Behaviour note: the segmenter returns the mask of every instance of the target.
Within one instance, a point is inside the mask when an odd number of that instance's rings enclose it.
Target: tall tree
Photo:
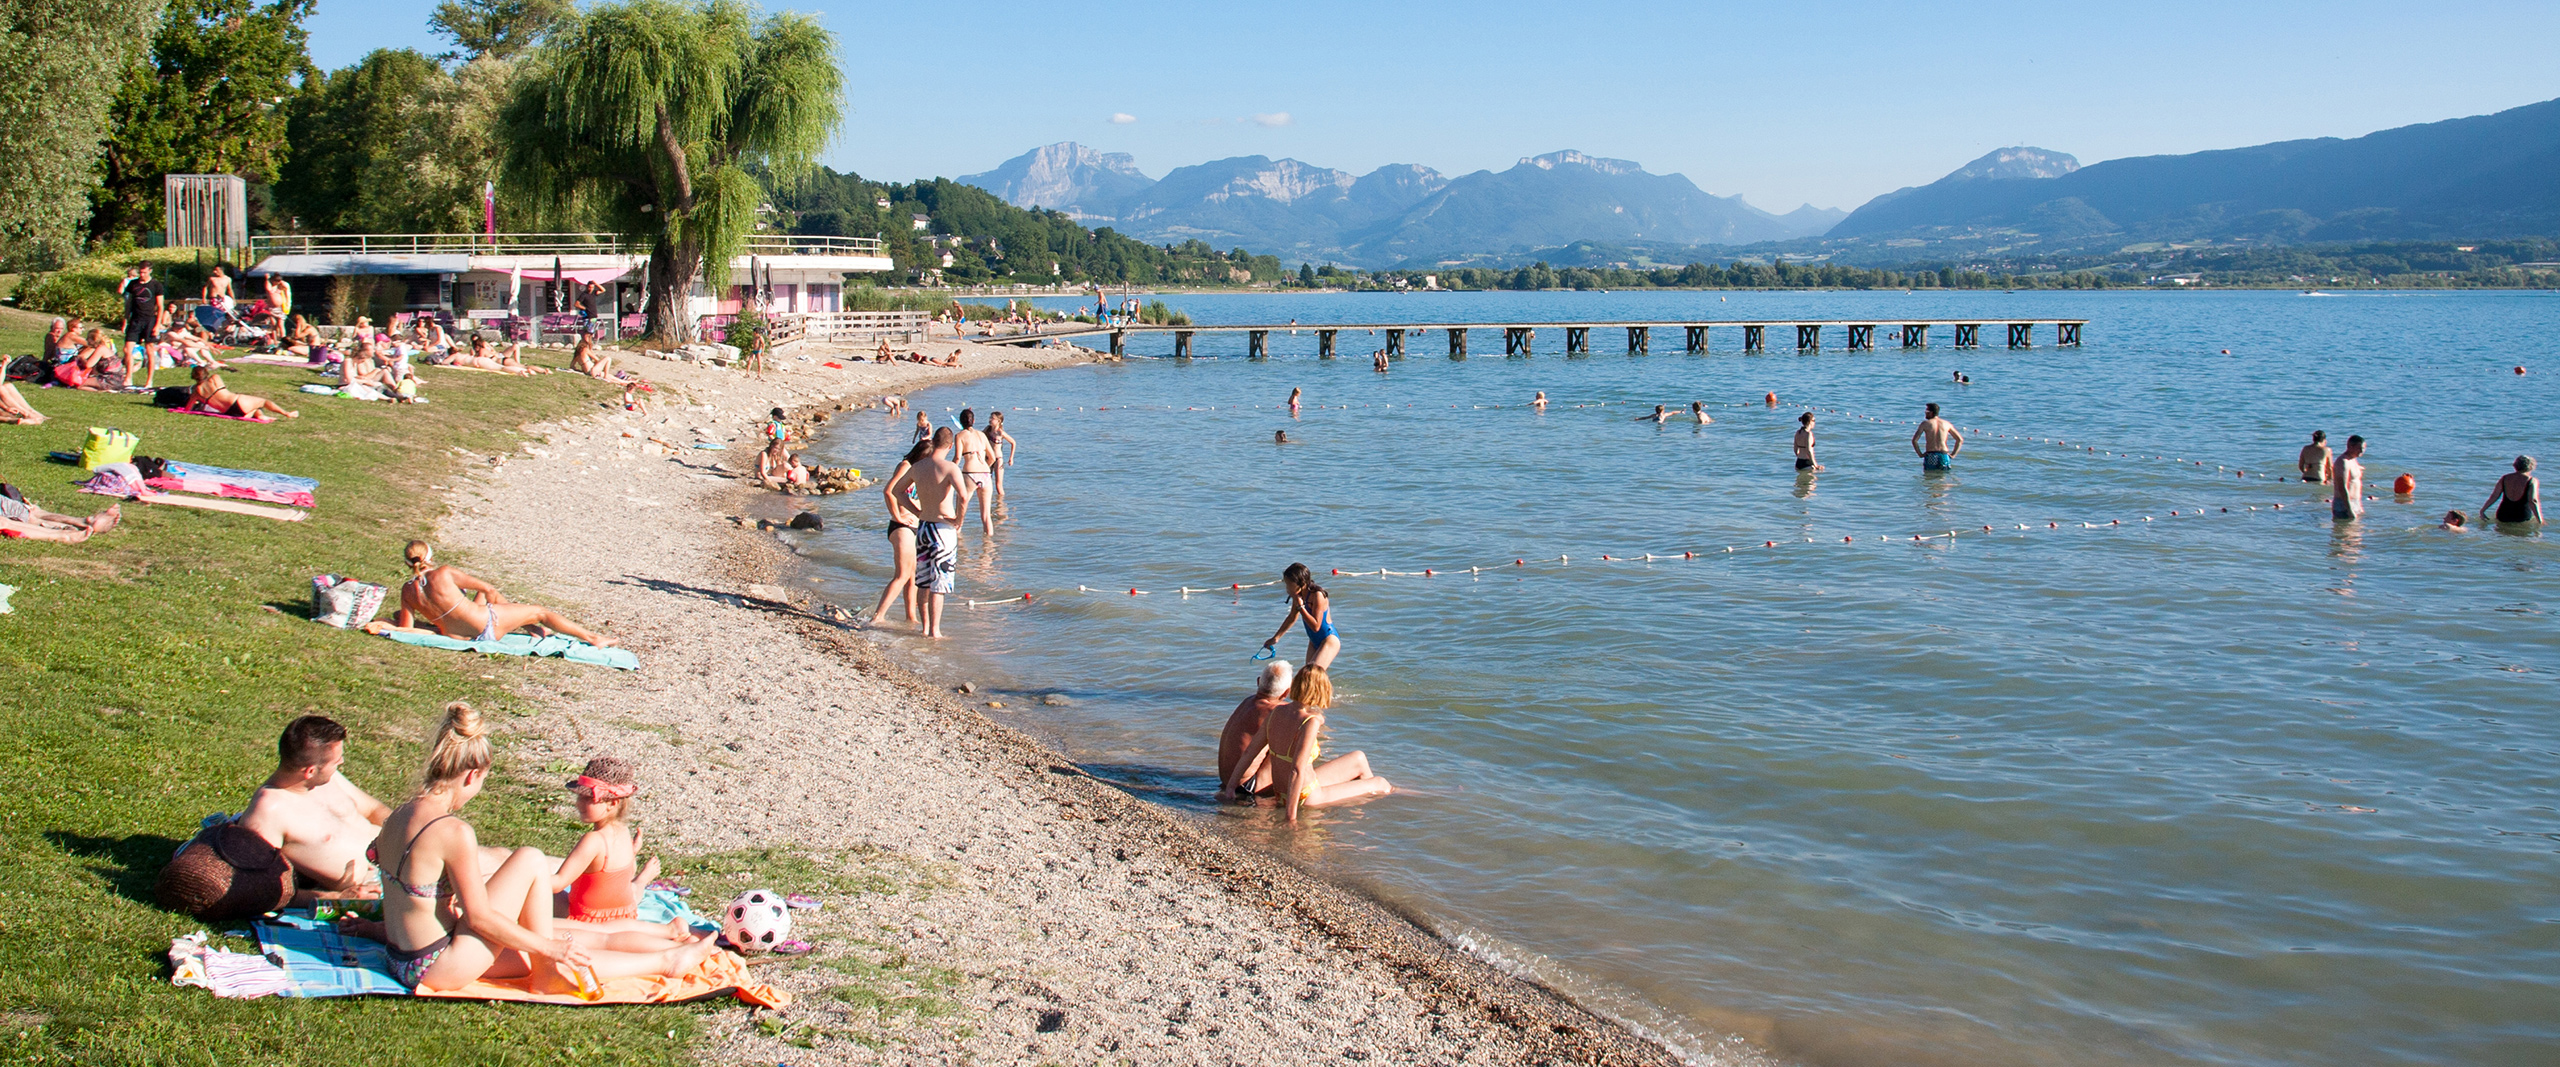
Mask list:
[[[531,56],[501,122],[504,187],[530,199],[545,218],[580,216],[651,247],[648,278],[650,335],[663,341],[687,341],[694,331],[687,300],[698,279],[720,288],[766,194],[752,167],[789,182],[805,174],[840,122],[842,80],[834,37],[806,15],[785,13],[761,19],[740,0],[629,0],[597,6],[557,30]]]
[[[573,0],[443,0],[429,16],[429,28],[455,42],[457,49],[443,58],[507,60],[516,57],[575,14]]]
[[[411,104],[448,77],[433,60],[414,50],[375,50],[352,67],[311,77],[288,107],[287,134],[294,153],[282,166],[274,188],[278,203],[300,219],[302,229],[324,233],[360,232],[376,228],[359,208],[379,164],[394,148]]]
[[[150,59],[130,66],[113,103],[114,129],[101,161],[98,187],[92,193],[91,234],[140,234],[159,225],[164,173],[228,173],[259,183],[271,181],[286,156],[284,105],[302,78],[314,72],[307,55],[304,22],[316,0],[274,0],[262,6],[251,0],[170,0],[153,39]]]
[[[0,147],[0,240],[0,267],[47,269],[78,251],[99,152],[110,127],[110,107],[127,68],[139,60],[151,29],[160,19],[163,0],[0,0]]]

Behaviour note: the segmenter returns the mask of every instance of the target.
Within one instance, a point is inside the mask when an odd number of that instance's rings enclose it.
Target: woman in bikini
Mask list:
[[[1373,772],[1364,752],[1354,751],[1318,765],[1328,709],[1335,697],[1326,669],[1319,666],[1302,670],[1290,684],[1289,701],[1270,711],[1261,733],[1276,790],[1285,800],[1289,823],[1296,824],[1300,807],[1329,807],[1393,793],[1393,784]],[[1239,778],[1251,778],[1251,770]]]
[[[493,757],[480,715],[465,703],[450,704],[431,743],[423,790],[387,817],[369,855],[383,873],[384,932],[393,976],[406,987],[437,992],[455,991],[483,978],[532,978],[536,992],[585,991],[617,978],[647,975],[678,976],[690,971],[719,949],[709,934],[657,952],[616,951],[611,945],[620,937],[554,926],[551,884],[556,865],[536,848],[515,849],[495,870],[484,873],[475,831],[459,813],[484,788]]]
[[[2529,456],[2517,456],[2512,473],[2501,476],[2481,510],[2483,518],[2502,524],[2540,523],[2544,521],[2540,503],[2538,480],[2531,474],[2536,462]]]
[[[931,451],[930,439],[915,443],[882,485],[884,504],[889,516],[886,534],[893,556],[894,574],[883,592],[867,625],[878,626],[883,622],[892,600],[904,599],[906,619],[911,625],[919,622],[914,588],[917,562],[916,528],[921,517],[910,499],[891,493],[888,488],[899,483],[913,465],[923,460]]]
[[[432,548],[423,541],[410,541],[403,552],[413,577],[401,586],[399,610],[392,621],[367,623],[366,632],[378,634],[391,631],[436,634],[462,640],[492,641],[527,627],[547,632],[556,631],[598,647],[612,647],[616,641],[595,634],[570,621],[553,609],[508,601],[493,585],[452,567],[432,564]],[[478,601],[466,594],[475,592],[482,595]]]
[[[1005,499],[1005,468],[1011,465],[1019,443],[1004,430],[1004,412],[995,411],[990,413],[987,434],[991,447],[996,452],[996,460],[993,464],[992,488],[995,498],[1000,501]]]
[[[596,347],[591,337],[581,335],[572,354],[571,371],[600,380],[610,380],[614,377],[613,360],[609,354]]]
[[[201,410],[244,418],[258,418],[263,411],[289,418],[299,418],[298,412],[285,409],[265,398],[237,393],[229,389],[220,375],[207,366],[200,365],[193,368],[194,383],[191,396],[192,403]]]
[[[1322,587],[1313,583],[1310,570],[1302,563],[1293,563],[1284,570],[1282,582],[1290,597],[1289,612],[1275,632],[1261,647],[1272,648],[1292,623],[1302,623],[1308,638],[1308,650],[1303,667],[1329,668],[1341,649],[1342,641],[1330,618],[1330,597]]]
[[[521,361],[521,343],[514,343],[503,357],[489,343],[486,338],[475,334],[472,338],[468,352],[459,352],[450,356],[444,365],[524,376],[531,376],[548,371],[526,366]]]
[[[324,345],[323,339],[315,327],[299,314],[292,316],[290,328],[285,332],[282,350],[310,361],[317,362],[321,359],[319,353]]]

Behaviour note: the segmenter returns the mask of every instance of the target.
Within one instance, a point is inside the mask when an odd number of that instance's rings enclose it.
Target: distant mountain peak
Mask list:
[[[1629,161],[1590,156],[1577,150],[1563,150],[1532,157],[1523,157],[1517,165],[1534,167],[1544,170],[1553,170],[1560,166],[1582,166],[1610,175],[1642,174],[1641,164]]]
[[[1143,190],[1154,182],[1138,169],[1133,156],[1125,153],[1107,153],[1073,142],[1060,142],[1031,150],[981,174],[964,176],[958,180],[984,188],[1016,206],[1063,209],[1075,213],[1090,213]]]
[[[1941,179],[1948,181],[1983,179],[2044,179],[2057,178],[2078,170],[2081,166],[2073,155],[2034,147],[2017,146],[1995,150],[1976,159]]]

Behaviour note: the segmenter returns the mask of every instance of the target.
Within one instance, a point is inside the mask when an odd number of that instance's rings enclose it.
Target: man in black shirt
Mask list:
[[[119,289],[125,303],[124,336],[128,344],[148,340],[157,335],[166,302],[163,287],[153,279],[153,267],[145,262],[129,273]]]

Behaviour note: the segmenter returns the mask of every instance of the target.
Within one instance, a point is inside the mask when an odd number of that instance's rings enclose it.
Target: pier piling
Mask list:
[[[2056,342],[2058,346],[2077,347],[2081,344],[2080,334],[2081,323],[2056,323]]]
[[[1404,341],[1407,330],[1398,328],[1390,328],[1385,331],[1386,337],[1386,351],[1389,358],[1399,360],[1405,357],[1405,346]]]
[[[1248,334],[1248,358],[1255,361],[1267,360],[1268,356],[1268,330],[1250,330]]]
[[[1689,354],[1705,354],[1708,350],[1709,326],[1685,326],[1685,351]]]
[[[1757,325],[1745,325],[1744,330],[1744,348],[1747,353],[1760,353],[1766,351],[1765,326]]]
[[[1175,331],[1174,336],[1174,358],[1179,359],[1191,359],[1193,331]]]
[[[1852,324],[1846,327],[1848,334],[1847,349],[1851,351],[1872,351],[1874,347],[1874,334],[1875,326],[1871,324]]]
[[[1628,355],[1649,355],[1649,338],[1650,328],[1641,326],[1627,326]]]
[[[1568,356],[1589,354],[1589,327],[1578,327],[1568,326],[1566,330],[1566,351]]]
[[[1526,327],[1505,327],[1505,357],[1526,357],[1532,355],[1532,345],[1534,337],[1534,330]]]
[[[1336,358],[1336,336],[1338,331],[1332,330],[1322,330],[1317,332],[1319,337],[1319,359],[1330,360]]]
[[[2010,323],[2008,327],[2008,347],[2012,349],[2032,348],[2032,324],[2022,323]]]
[[[1979,336],[1980,324],[1960,324],[1955,324],[1955,347],[1959,349],[1971,349],[1980,347]]]
[[[1446,331],[1448,336],[1449,358],[1453,360],[1465,360],[1468,354],[1468,330],[1463,327],[1452,327]]]
[[[1110,333],[1109,340],[1109,353],[1114,356],[1124,356],[1126,352],[1126,330],[1115,330]]]
[[[1800,353],[1809,352],[1819,352],[1821,348],[1821,326],[1817,324],[1800,324],[1796,326],[1797,332],[1797,349]]]
[[[1929,328],[1927,324],[1906,324],[1901,327],[1901,346],[1906,349],[1925,349],[1928,345],[1927,334]]]

